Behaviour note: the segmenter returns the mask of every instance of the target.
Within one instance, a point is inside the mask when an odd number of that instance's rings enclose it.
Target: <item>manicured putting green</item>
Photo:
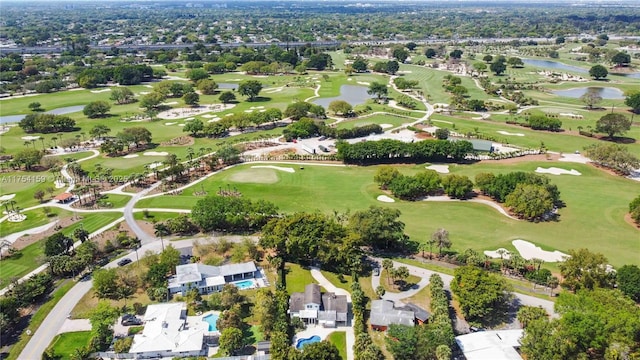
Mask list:
[[[236,172],[229,177],[229,181],[237,183],[246,183],[269,184],[277,183],[279,179],[276,173],[277,170],[272,169],[258,168],[247,168],[240,172]]]

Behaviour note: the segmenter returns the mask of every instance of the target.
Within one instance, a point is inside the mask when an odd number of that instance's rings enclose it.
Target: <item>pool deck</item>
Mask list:
[[[316,326],[310,325],[304,330],[298,333],[294,336],[292,345],[295,346],[300,338],[301,339],[309,338],[315,335],[320,337],[324,341],[328,336],[330,334],[334,332],[345,331],[345,329],[340,327],[336,328],[326,328],[322,326]]]

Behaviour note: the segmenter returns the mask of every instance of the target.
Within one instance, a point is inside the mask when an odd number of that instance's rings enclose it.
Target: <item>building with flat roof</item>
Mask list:
[[[488,359],[495,360],[523,360],[517,350],[521,345],[519,341],[523,335],[523,329],[516,330],[481,331],[473,333],[457,336],[455,340],[467,360],[484,360]]]
[[[208,325],[201,317],[193,317],[187,316],[187,308],[185,302],[173,303],[153,304],[148,306],[144,316],[144,328],[142,332],[135,335],[129,353],[134,354],[136,358],[157,358],[176,357],[199,356],[206,355],[205,337],[209,336]]]
[[[199,293],[204,294],[221,291],[224,285],[236,281],[255,278],[258,270],[254,262],[250,261],[245,263],[229,264],[218,266],[212,266],[195,263],[176,266],[176,275],[169,278],[168,290],[172,294],[180,292],[184,295],[191,289],[198,289]]]

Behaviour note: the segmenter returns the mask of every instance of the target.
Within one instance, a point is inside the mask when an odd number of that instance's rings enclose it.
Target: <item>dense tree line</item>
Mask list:
[[[249,199],[236,197],[228,197],[213,195],[200,200],[193,206],[191,215],[194,222],[203,232],[216,231],[230,231],[232,232],[257,230],[261,228],[271,219],[278,215],[278,208],[273,204],[263,200],[253,201]]]
[[[512,298],[511,289],[504,278],[491,274],[484,270],[479,268],[468,266],[462,266],[454,270],[454,278],[451,284],[451,289],[459,303],[462,312],[468,322],[478,324],[498,324],[507,316],[508,308]]]
[[[44,300],[53,288],[53,277],[49,274],[45,272],[34,275],[21,283],[15,282],[11,284],[9,292],[0,298],[0,333],[3,337],[12,335],[17,329],[16,327],[22,318],[20,314],[19,310],[33,305]]]
[[[611,169],[624,175],[629,175],[632,171],[640,166],[640,159],[628,151],[628,148],[623,145],[602,143],[585,146],[585,155],[598,165]]]
[[[555,305],[556,312],[560,314],[560,318],[550,320],[546,317],[538,318],[526,324],[521,350],[529,359],[549,359],[553,360],[568,359],[630,359],[640,356],[640,310],[633,301],[626,297],[618,290],[602,289],[591,290],[583,289],[576,294],[566,293],[561,293]]]
[[[481,173],[476,176],[475,181],[478,188],[486,195],[501,203],[505,203],[515,214],[528,220],[543,220],[547,214],[555,208],[563,205],[560,199],[560,193],[556,185],[550,183],[548,178],[540,175],[522,172],[511,172],[513,173],[495,175],[490,173]]]
[[[629,213],[632,219],[636,224],[640,226],[640,196],[639,194],[629,205]]]
[[[291,141],[295,139],[303,139],[313,137],[319,135],[331,138],[340,139],[348,139],[362,137],[372,134],[379,134],[383,132],[383,129],[377,124],[370,124],[348,128],[336,128],[326,125],[324,122],[308,118],[301,118],[300,120],[289,125],[283,130],[283,135],[286,141]]]
[[[548,117],[545,115],[532,115],[527,119],[528,126],[535,130],[547,130],[556,132],[561,130],[562,122],[558,119]]]
[[[67,116],[48,114],[29,114],[19,122],[19,126],[27,133],[53,133],[74,131],[76,124],[74,120]]]
[[[379,141],[368,141],[351,144],[344,142],[339,142],[336,144],[339,158],[346,163],[366,164],[387,163],[414,162],[459,162],[464,161],[465,156],[474,152],[472,144],[466,141],[429,140],[412,143],[407,143],[397,140],[384,139]]]
[[[413,176],[402,175],[399,171],[391,166],[382,166],[377,170],[374,180],[382,190],[390,190],[393,195],[404,200],[417,200],[426,196],[437,194],[444,192],[452,198],[461,199],[465,199],[472,193],[473,187],[473,183],[468,177],[461,175],[452,175],[441,177],[437,172],[430,170],[420,172]]]

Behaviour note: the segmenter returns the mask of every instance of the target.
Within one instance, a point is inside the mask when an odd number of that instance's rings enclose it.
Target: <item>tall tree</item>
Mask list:
[[[606,78],[608,74],[608,70],[603,66],[598,64],[590,68],[589,73],[590,76],[597,80]]]
[[[603,116],[596,122],[596,131],[599,132],[606,133],[609,138],[613,138],[615,134],[622,136],[625,132],[630,130],[632,124],[631,120],[622,114],[616,113],[610,113]]]
[[[443,228],[438,228],[432,235],[432,239],[439,250],[439,257],[442,257],[442,252],[443,248],[448,249],[452,246],[451,242],[449,238],[449,234],[447,230]]]
[[[568,251],[568,255],[564,261],[559,266],[563,279],[562,286],[569,289],[574,292],[580,289],[593,289],[597,287],[612,288],[615,277],[614,273],[607,270],[607,266],[608,262],[606,257],[599,253],[594,253],[584,248],[582,249],[572,249]]]
[[[248,101],[254,101],[262,89],[262,83],[256,80],[247,80],[240,82],[237,92],[244,96],[248,96]]]

